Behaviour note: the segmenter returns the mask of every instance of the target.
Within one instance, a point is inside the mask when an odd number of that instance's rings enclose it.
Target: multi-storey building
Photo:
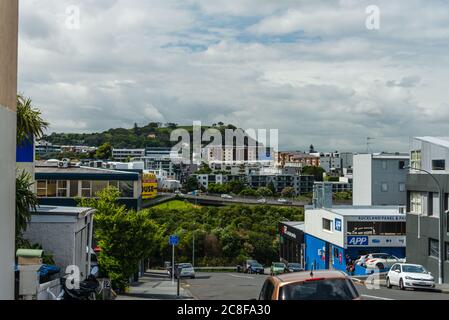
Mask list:
[[[145,149],[116,149],[114,148],[112,152],[112,158],[115,160],[120,161],[124,161],[130,158],[141,158],[145,156]]]
[[[376,154],[359,154],[354,156],[353,179],[353,204],[358,206],[363,205],[396,205],[405,206],[407,201],[405,184],[407,173],[403,168],[409,165],[409,155],[398,153],[380,153]]]
[[[308,166],[316,166],[316,167],[320,166],[320,157],[316,155],[308,154],[301,152],[275,152],[275,163],[277,167],[297,167],[302,168]]]
[[[61,153],[62,149],[61,146],[55,145],[49,142],[45,141],[37,141],[35,147],[35,155],[41,158],[47,157],[48,156],[57,154]]]
[[[449,137],[419,137],[411,139],[410,150],[411,168],[408,172],[406,187],[407,191],[407,262],[421,264],[434,275],[437,281],[441,276],[443,283],[449,283],[449,227],[448,223],[449,175]]]

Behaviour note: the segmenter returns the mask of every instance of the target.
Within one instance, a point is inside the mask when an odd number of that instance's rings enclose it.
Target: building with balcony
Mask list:
[[[125,161],[128,159],[141,158],[145,156],[145,149],[116,149],[114,148],[112,152],[112,157],[114,160],[121,161]]]
[[[442,278],[445,283],[449,283],[449,228],[448,224],[449,174],[449,137],[418,137],[411,139],[410,150],[411,168],[408,173],[406,182],[407,198],[407,262],[421,264],[434,275],[436,280],[440,276],[439,267],[440,252],[441,254]],[[441,194],[439,189],[438,184],[441,188]]]

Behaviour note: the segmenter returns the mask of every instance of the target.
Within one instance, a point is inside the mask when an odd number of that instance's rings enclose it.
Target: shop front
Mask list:
[[[278,224],[279,230],[280,251],[279,253],[280,257],[280,261],[288,263],[299,263],[304,267],[304,252],[305,248],[304,241],[304,222],[281,222]]]

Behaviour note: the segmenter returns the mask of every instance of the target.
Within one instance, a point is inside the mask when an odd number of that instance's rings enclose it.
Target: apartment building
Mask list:
[[[417,137],[410,140],[410,150],[411,168],[408,172],[406,183],[407,197],[407,261],[424,265],[434,276],[437,281],[441,275],[443,283],[449,283],[449,236],[448,215],[449,183],[449,137]]]
[[[114,160],[121,161],[125,161],[130,158],[141,158],[145,156],[146,149],[116,149],[114,148],[112,152],[112,157]]]
[[[275,152],[275,163],[277,167],[295,167],[302,168],[308,166],[316,166],[316,167],[320,166],[320,157],[316,155],[308,154],[301,152]]]
[[[3,152],[0,152],[0,202],[2,206],[0,218],[0,300],[10,300],[14,299],[14,275],[13,268],[15,256],[15,193],[16,157],[16,106],[17,84],[17,63],[18,41],[18,0],[1,0],[0,5],[0,124],[0,148]]]
[[[402,153],[378,153],[376,154],[362,154],[354,155],[353,180],[353,205],[359,206],[364,205],[364,206],[393,205],[405,206],[407,201],[406,186],[407,171],[403,168],[409,165],[409,155]]]

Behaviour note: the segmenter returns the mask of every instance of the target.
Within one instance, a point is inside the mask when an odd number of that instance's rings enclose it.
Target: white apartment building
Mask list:
[[[145,149],[116,149],[114,148],[112,152],[112,158],[118,161],[124,161],[129,158],[141,158],[145,156]]]

